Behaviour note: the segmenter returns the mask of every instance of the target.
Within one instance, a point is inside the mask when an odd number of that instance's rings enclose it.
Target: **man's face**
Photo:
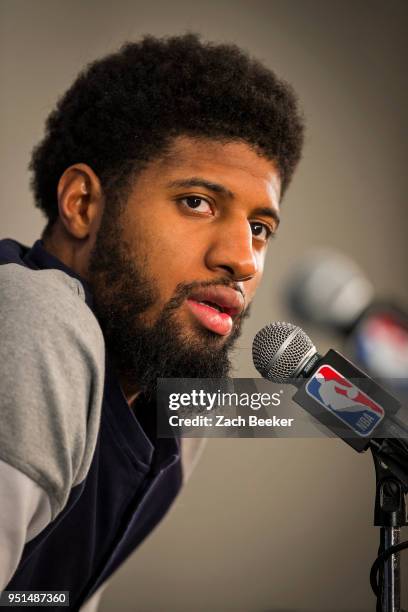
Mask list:
[[[280,177],[272,162],[256,154],[248,145],[237,142],[225,144],[213,140],[178,137],[164,158],[151,162],[138,176],[118,218],[113,214],[108,201],[90,263],[89,275],[95,298],[95,309],[105,335],[105,339],[119,370],[145,390],[153,387],[156,377],[218,377],[226,375],[229,367],[228,352],[239,334],[240,326],[262,276],[268,236],[277,230],[280,192]]]

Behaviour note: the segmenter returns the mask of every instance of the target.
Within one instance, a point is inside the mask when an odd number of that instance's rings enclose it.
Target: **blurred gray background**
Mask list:
[[[45,118],[84,64],[146,33],[161,35],[194,30],[215,41],[232,41],[244,47],[293,84],[300,96],[308,127],[304,158],[283,205],[283,220],[279,237],[270,247],[265,278],[235,357],[237,376],[255,376],[249,351],[255,332],[269,321],[289,319],[281,294],[288,273],[313,246],[331,246],[349,254],[371,278],[379,294],[408,303],[406,264],[407,260],[407,80],[406,75],[408,2],[396,0],[268,0],[203,2],[127,0],[106,1],[0,0],[0,116],[1,126],[0,235],[30,244],[39,236],[44,222],[32,204],[27,167],[31,148],[41,138]],[[368,580],[369,568],[376,554],[378,534],[373,524],[374,475],[370,455],[360,455],[336,439],[222,440],[211,439],[192,478],[165,520],[113,577],[101,603],[101,611],[176,612],[367,611],[376,609]],[[341,346],[339,338],[313,332],[313,337],[321,350]],[[404,604],[408,608],[408,552],[403,557]]]

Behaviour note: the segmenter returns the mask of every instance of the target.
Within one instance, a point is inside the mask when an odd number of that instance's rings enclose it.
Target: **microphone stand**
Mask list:
[[[384,553],[391,547],[399,544],[401,527],[408,525],[408,519],[405,495],[408,491],[408,447],[402,440],[394,439],[372,439],[369,446],[373,456],[376,475],[376,491],[374,517],[374,525],[380,527],[380,539],[379,554]],[[397,551],[384,561],[383,570],[380,566],[380,582],[383,586],[382,591],[379,595],[381,599],[381,608],[378,612],[402,612],[400,599],[401,587],[400,564],[400,555]]]
[[[278,381],[282,378],[298,388],[292,399],[324,425],[358,452],[362,452],[370,448],[373,456],[376,473],[376,493],[374,517],[374,525],[380,527],[380,541],[379,554],[373,566],[371,577],[372,586],[377,596],[377,612],[402,612],[400,605],[400,591],[399,540],[401,527],[408,525],[407,509],[404,496],[408,491],[408,427],[396,416],[401,407],[401,403],[339,353],[331,349],[323,356],[319,355],[308,337],[298,328],[292,326],[289,330],[289,334],[270,360],[257,366],[259,348],[254,339],[254,363],[263,376],[269,379]],[[387,406],[387,418],[376,429],[378,437],[367,437],[356,429],[355,425],[331,412],[336,412],[336,401],[325,401],[320,394],[320,382],[317,390],[309,386],[311,382],[316,382],[315,374],[328,366],[347,381],[358,381],[357,389],[381,407],[383,417],[385,412],[382,406]],[[304,356],[299,359],[296,353],[301,345],[289,350],[289,345],[298,334],[303,334],[302,342],[310,342],[311,347],[305,349]],[[280,358],[286,368],[292,368],[292,379],[286,376],[283,366],[274,367]],[[265,333],[267,346],[271,326],[267,326],[257,334]],[[379,591],[374,570],[379,567],[381,593]],[[292,362],[295,358],[299,361],[294,372]],[[350,437],[350,430],[361,434]],[[259,344],[265,344],[264,340],[260,337]],[[281,355],[287,355],[286,362]]]

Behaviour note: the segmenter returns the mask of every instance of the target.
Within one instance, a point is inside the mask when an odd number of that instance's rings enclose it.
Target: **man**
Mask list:
[[[0,364],[2,428],[0,434],[0,548],[6,552],[0,566],[0,587],[9,590],[70,591],[70,609],[92,609],[96,591],[159,522],[179,492],[186,470],[177,440],[156,438],[155,387],[159,377],[223,377],[229,372],[229,354],[262,275],[267,243],[278,230],[280,202],[301,155],[303,128],[293,90],[270,71],[234,46],[201,43],[194,34],[164,39],[146,37],[89,66],[72,85],[48,119],[44,139],[34,151],[31,164],[35,202],[49,220],[41,239],[30,249],[12,240],[0,241]]]

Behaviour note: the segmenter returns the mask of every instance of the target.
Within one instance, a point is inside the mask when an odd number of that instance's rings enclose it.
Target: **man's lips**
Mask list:
[[[244,299],[241,293],[231,288],[222,286],[210,286],[195,290],[187,300],[187,305],[190,311],[199,323],[208,329],[220,335],[227,335],[231,332],[233,324],[233,318],[242,313],[244,306]]]

